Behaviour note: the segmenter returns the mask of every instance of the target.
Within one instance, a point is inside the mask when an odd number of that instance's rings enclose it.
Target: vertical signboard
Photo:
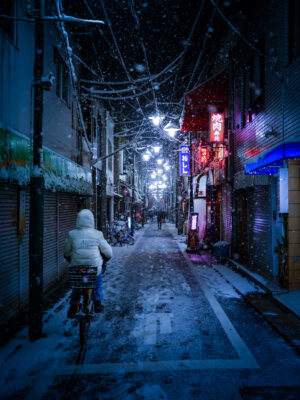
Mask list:
[[[190,157],[189,146],[187,145],[181,145],[180,148],[180,175],[183,176],[189,176],[190,174]]]
[[[210,113],[210,142],[218,143],[222,143],[224,139],[224,113]]]
[[[200,162],[201,166],[207,163],[208,161],[208,151],[207,146],[201,146],[200,149]]]

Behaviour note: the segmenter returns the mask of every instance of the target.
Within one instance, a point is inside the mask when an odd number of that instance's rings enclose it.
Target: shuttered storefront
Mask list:
[[[0,311],[0,324],[5,323],[8,319],[16,316],[18,312],[28,305],[29,293],[29,230],[30,194],[29,189],[25,190],[26,196],[25,206],[26,228],[26,234],[20,242],[17,236],[18,230],[19,194],[21,189],[16,186],[10,185],[0,185]],[[44,292],[46,292],[58,282],[62,277],[67,268],[67,264],[63,257],[63,252],[64,242],[67,235],[68,231],[76,227],[76,219],[79,206],[78,196],[68,193],[56,193],[45,191],[44,198],[44,243],[43,282]]]
[[[252,266],[257,269],[272,269],[272,238],[271,232],[272,220],[270,186],[263,185],[261,186],[256,186],[249,192],[249,208],[248,212],[249,216],[249,222],[248,226],[249,232],[248,236],[249,238],[249,256]]]
[[[19,272],[18,255],[17,222],[17,209],[18,193],[17,189],[1,187],[0,204],[0,262],[1,266],[0,275],[0,295],[1,319],[7,319],[13,315],[18,309],[19,300],[18,291]]]
[[[247,262],[249,258],[248,249],[248,207],[249,195],[246,189],[241,189],[235,192],[236,199],[236,220],[235,224],[236,234],[236,249],[240,255],[241,260]]]
[[[59,228],[58,235],[58,267],[59,265],[58,276],[61,277],[65,273],[68,265],[66,261],[63,256],[63,252],[64,244],[66,238],[69,231],[76,228],[76,221],[78,209],[79,205],[78,196],[67,193],[58,193],[58,217],[59,221],[58,224]]]
[[[57,194],[52,192],[45,192],[44,197],[44,240],[43,247],[44,251],[43,258],[44,256],[43,263],[44,267],[43,272],[43,286],[45,291],[57,281],[58,277],[58,268],[57,264],[58,260],[57,253],[58,253],[57,248]]]
[[[20,245],[19,246],[19,261],[21,276],[20,274],[19,289],[19,308],[21,309],[27,306],[29,297],[29,239],[30,217],[30,192],[27,187],[26,194],[25,214],[26,220],[26,232]]]
[[[224,240],[228,242],[229,244],[231,241],[232,224],[231,201],[231,189],[229,184],[225,183],[221,185],[221,235],[220,240]]]

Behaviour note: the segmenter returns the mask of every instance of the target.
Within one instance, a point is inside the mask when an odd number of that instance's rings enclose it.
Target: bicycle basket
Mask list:
[[[96,286],[97,276],[97,267],[93,266],[71,266],[73,267],[69,267],[69,283],[71,288],[74,289],[84,289],[93,288]]]

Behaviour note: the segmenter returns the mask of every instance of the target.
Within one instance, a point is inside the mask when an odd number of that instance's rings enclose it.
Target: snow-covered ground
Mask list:
[[[243,301],[241,294],[258,292],[258,288],[253,284],[223,265],[215,263],[209,255],[187,255],[184,251],[186,247],[185,238],[177,235],[172,224],[165,224],[160,232],[153,223],[135,234],[135,246],[113,247],[114,257],[109,263],[104,278],[105,311],[92,322],[83,361],[78,363],[79,345],[78,330],[66,316],[70,291],[45,316],[44,330],[46,337],[34,343],[29,342],[26,328],[18,333],[0,353],[1,373],[0,379],[1,399],[112,399],[138,399],[240,399],[239,389],[243,386],[294,386],[298,384],[300,362],[289,346]]]

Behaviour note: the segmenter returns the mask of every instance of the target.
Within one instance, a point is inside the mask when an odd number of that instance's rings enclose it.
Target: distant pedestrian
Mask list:
[[[161,230],[162,226],[163,219],[163,215],[160,211],[159,213],[158,211],[157,218],[158,229]]]

